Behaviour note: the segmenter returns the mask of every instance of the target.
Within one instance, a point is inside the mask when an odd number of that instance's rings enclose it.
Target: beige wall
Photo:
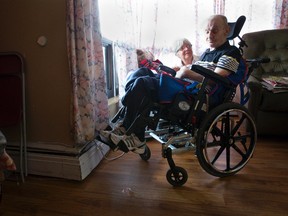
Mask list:
[[[65,24],[66,14],[66,0],[0,0],[0,51],[16,51],[20,53],[24,56],[26,67],[27,123],[27,136],[28,144],[42,142],[58,145],[61,143],[73,146],[73,139],[70,133],[70,85],[66,44],[66,28]],[[47,45],[43,47],[39,46],[36,42],[39,36],[45,36],[48,40]],[[8,141],[15,137],[14,132],[8,131]]]

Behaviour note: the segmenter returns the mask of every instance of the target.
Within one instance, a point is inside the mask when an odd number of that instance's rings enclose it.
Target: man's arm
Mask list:
[[[193,71],[186,67],[182,67],[176,74],[176,77],[181,79],[188,78],[188,79],[200,82],[202,82],[202,81],[204,77],[201,75]],[[224,77],[227,77],[231,72],[227,70],[220,68],[216,67],[217,68],[213,71],[218,74]]]
[[[231,71],[226,70],[221,68],[216,67],[216,70],[215,68],[214,72],[219,74],[220,75],[224,77],[226,77],[230,75]]]
[[[183,67],[178,71],[177,72],[175,77],[178,78],[182,79],[186,78],[192,80],[200,82],[202,82],[203,78],[203,76],[195,72],[184,66],[185,67]]]

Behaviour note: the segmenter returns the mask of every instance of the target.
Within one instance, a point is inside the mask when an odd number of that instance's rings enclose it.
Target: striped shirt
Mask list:
[[[213,71],[218,67],[229,71],[233,73],[237,71],[241,57],[241,56],[240,52],[238,48],[234,46],[231,46],[227,40],[223,45],[218,48],[211,51],[208,49],[201,55],[200,59],[196,62],[195,63]]]
[[[238,48],[234,46],[231,46],[227,40],[223,45],[211,51],[208,49],[202,54],[199,60],[200,61],[195,62],[195,64],[200,65],[204,67],[213,71],[217,68],[219,68],[227,70],[231,72],[229,76],[233,77],[236,73],[238,69],[240,61],[242,57],[240,52]],[[207,89],[209,93],[212,97],[210,97],[210,101],[212,104],[216,104],[220,102],[223,97],[222,95],[223,91],[223,86],[216,83],[216,85],[208,87]]]

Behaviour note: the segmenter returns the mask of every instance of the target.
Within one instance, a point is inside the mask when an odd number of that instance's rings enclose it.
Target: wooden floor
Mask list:
[[[148,143],[153,155],[148,162],[141,160],[139,156],[131,152],[116,160],[103,160],[95,170],[82,182],[35,176],[28,176],[25,183],[19,185],[14,180],[4,181],[4,193],[0,209],[0,216],[14,216],[18,215],[41,216],[83,216],[97,215],[102,216],[134,215],[138,216],[147,215],[154,216],[163,215],[167,216],[174,215],[188,216],[197,215],[249,215],[274,215],[288,215],[288,139],[264,138],[259,138],[254,156],[245,168],[234,176],[220,179],[212,176],[203,171],[193,153],[189,152],[175,156],[176,164],[186,169],[189,175],[187,183],[183,187],[174,188],[166,181],[167,161],[161,157],[161,145],[154,141]],[[121,152],[111,152],[108,157],[113,158]]]

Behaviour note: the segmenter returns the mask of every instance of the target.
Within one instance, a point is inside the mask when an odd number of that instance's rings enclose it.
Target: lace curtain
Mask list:
[[[115,47],[122,53],[115,53],[116,63],[120,61],[122,66],[116,64],[116,69],[119,75],[120,95],[123,96],[123,87],[126,75],[137,66],[135,52],[135,48],[143,48],[150,51],[167,66],[174,66],[180,62],[175,56],[172,49],[172,45],[175,40],[182,37],[186,37],[192,42],[194,54],[199,55],[204,51],[206,47],[204,31],[206,19],[213,14],[225,14],[230,22],[236,21],[239,16],[246,15],[246,22],[241,32],[242,35],[247,32],[257,31],[276,28],[287,28],[287,0],[265,0],[261,1],[245,0],[240,1],[230,0],[208,0],[204,1],[194,0],[121,0],[99,0],[101,28],[102,35],[115,42]],[[120,47],[125,47],[125,51]],[[265,13],[265,19],[262,18]]]

